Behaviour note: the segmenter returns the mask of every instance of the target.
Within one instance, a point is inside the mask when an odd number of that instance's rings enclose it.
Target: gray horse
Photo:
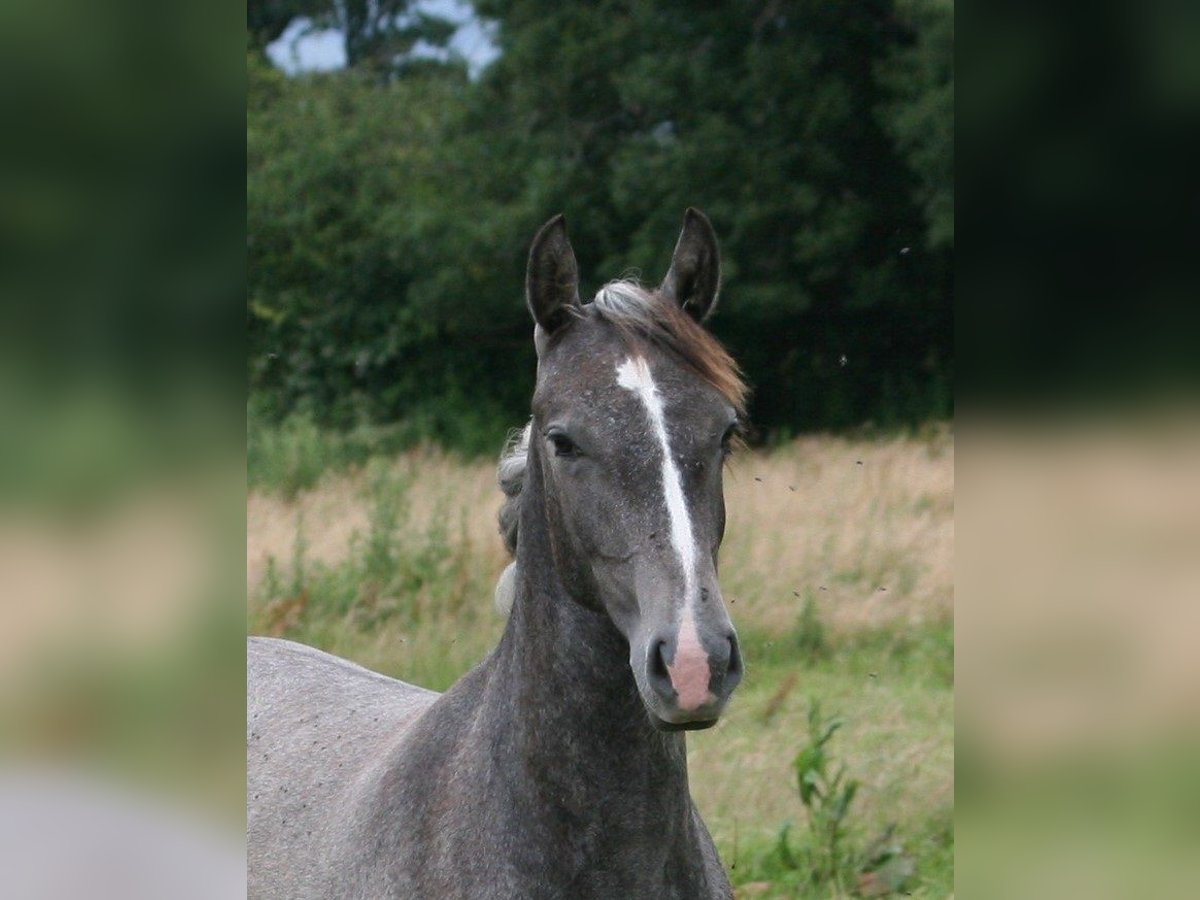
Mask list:
[[[745,390],[732,360],[700,324],[714,308],[719,285],[718,245],[707,218],[689,208],[667,277],[656,291],[625,280],[608,284],[586,305],[579,298],[576,262],[561,215],[549,221],[534,238],[525,283],[539,365],[527,440],[507,467],[520,469],[502,517],[515,558],[510,619],[497,649],[442,696],[281,639],[251,639],[248,654],[248,888],[252,898],[300,898],[730,898],[731,886],[689,792],[684,731],[714,725],[743,673],[738,644],[717,583],[717,552],[725,527],[722,468],[742,414]]]

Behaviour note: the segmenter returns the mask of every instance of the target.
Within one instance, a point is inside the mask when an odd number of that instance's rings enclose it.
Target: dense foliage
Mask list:
[[[250,378],[255,414],[270,421],[300,411],[329,427],[396,422],[410,435],[487,450],[526,415],[533,374],[530,325],[521,294],[525,253],[534,229],[554,212],[566,212],[586,290],[633,269],[654,282],[664,273],[685,206],[704,208],[722,238],[725,284],[713,328],[742,363],[756,391],[751,414],[762,435],[874,423],[887,426],[949,415],[952,365],[952,8],[947,0],[873,1],[841,6],[813,0],[695,4],[641,0],[562,3],[549,0],[477,0],[477,14],[495,23],[500,57],[473,80],[460,58],[414,65],[411,57],[376,55],[335,73],[289,77],[272,68],[262,53],[263,35],[278,34],[286,3],[277,0],[272,27],[252,32],[249,71],[248,194]],[[411,46],[413,19],[406,19],[399,46]],[[430,26],[428,43],[450,32]]]

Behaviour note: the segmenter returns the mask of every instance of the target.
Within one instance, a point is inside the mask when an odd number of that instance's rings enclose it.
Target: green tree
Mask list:
[[[909,0],[902,12],[912,32],[912,41],[897,48],[880,68],[880,80],[891,89],[894,99],[883,108],[884,125],[915,176],[914,198],[923,211],[927,227],[926,244],[932,250],[952,250],[954,235],[953,185],[953,37],[953,9],[951,0]]]
[[[378,72],[393,72],[413,65],[412,52],[421,41],[432,47],[444,47],[457,27],[445,18],[423,12],[413,0],[336,0],[324,18],[328,25],[341,31],[344,36],[347,65],[351,67],[369,67]]]
[[[369,69],[380,75],[387,76],[425,66],[426,61],[412,54],[419,45],[432,50],[444,50],[457,27],[455,23],[422,10],[416,0],[247,0],[247,25],[251,47],[262,53],[267,46],[279,38],[294,21],[305,19],[313,30],[337,30],[342,34],[347,67]]]
[[[257,59],[250,60],[247,181],[249,380],[259,414],[275,419],[304,410],[326,427],[348,427],[360,422],[402,422],[410,426],[413,436],[494,449],[506,427],[518,424],[528,401],[528,375],[508,376],[533,370],[528,325],[518,285],[529,227],[499,229],[482,196],[481,182],[494,177],[486,143],[460,137],[468,82],[459,68],[437,67],[388,83],[354,71],[290,79]]]
[[[639,0],[562,3],[545,0],[478,0],[478,11],[495,23],[501,56],[474,82],[454,63],[380,72],[369,63],[328,75],[285,78],[260,59],[251,66],[248,145],[251,382],[260,410],[278,418],[298,408],[333,426],[359,421],[408,423],[413,434],[488,447],[527,414],[533,371],[528,319],[520,293],[528,239],[549,214],[566,211],[586,290],[633,267],[652,282],[665,271],[683,207],[694,204],[708,211],[722,239],[725,301],[713,322],[756,388],[752,419],[765,432],[908,422],[950,413],[952,212],[952,6],[939,0],[873,0],[847,8],[809,0],[762,0],[715,5]]]
[[[328,8],[328,0],[247,0],[247,26],[250,46],[260,53],[265,52],[266,47],[278,39],[293,21],[300,18],[311,18]]]
[[[487,102],[530,138],[529,192],[567,210],[584,274],[596,283],[630,265],[652,278],[662,272],[681,208],[697,204],[711,215],[723,240],[726,304],[713,326],[732,346],[756,385],[755,420],[768,429],[851,425],[870,418],[885,422],[945,414],[951,333],[948,257],[925,243],[926,215],[941,212],[942,204],[921,205],[922,190],[940,197],[948,189],[942,172],[918,167],[879,112],[918,97],[924,83],[881,78],[879,73],[914,43],[913,28],[887,0],[841,6],[810,0],[705,5],[634,0],[569,5],[539,0],[481,0],[478,9],[498,22],[502,55],[486,76]]]

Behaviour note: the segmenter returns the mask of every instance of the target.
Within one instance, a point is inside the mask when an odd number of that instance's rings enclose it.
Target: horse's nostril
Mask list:
[[[656,641],[651,654],[650,665],[650,671],[652,676],[659,679],[667,679],[669,682],[669,675],[666,662],[664,656],[664,651],[666,643],[663,639]]]
[[[731,676],[740,676],[742,672],[742,660],[736,635],[729,638],[730,650],[730,655],[727,670],[727,674]]]

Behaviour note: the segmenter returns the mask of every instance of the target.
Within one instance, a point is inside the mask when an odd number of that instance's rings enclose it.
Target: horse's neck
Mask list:
[[[605,614],[587,609],[567,595],[555,570],[544,520],[536,514],[543,504],[535,478],[522,502],[536,506],[522,511],[516,596],[508,627],[493,662],[490,690],[504,693],[506,702],[498,708],[511,710],[502,726],[510,729],[514,762],[531,775],[530,781],[580,826],[600,818],[618,840],[619,826],[652,827],[659,838],[692,840],[691,804],[687,783],[685,742],[681,734],[660,732],[651,725],[634,683],[628,657],[628,644]]]

